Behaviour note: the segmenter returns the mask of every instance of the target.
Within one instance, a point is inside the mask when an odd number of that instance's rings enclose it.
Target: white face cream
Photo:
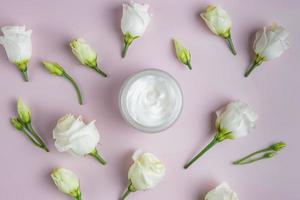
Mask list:
[[[128,79],[124,84],[120,94],[120,106],[121,112],[126,121],[128,121],[131,125],[140,130],[147,132],[158,132],[167,128],[175,122],[181,112],[183,101],[181,89],[173,77],[166,73],[160,70],[151,69],[139,72]]]

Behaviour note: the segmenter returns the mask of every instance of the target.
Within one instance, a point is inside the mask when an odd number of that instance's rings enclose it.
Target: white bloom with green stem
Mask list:
[[[179,61],[184,64],[191,70],[192,70],[191,59],[191,54],[189,50],[183,46],[180,42],[175,39],[173,39],[174,45],[176,51],[176,55]]]
[[[31,38],[32,30],[26,30],[25,26],[6,26],[1,28],[2,32],[3,32],[3,36],[0,36],[0,44],[4,46],[7,55],[10,62],[14,63],[18,68],[21,72],[25,81],[28,81],[28,73],[27,73],[29,61],[30,61],[32,53],[32,45]]]
[[[50,72],[52,74],[58,76],[64,77],[66,79],[72,84],[76,91],[79,103],[81,105],[83,104],[83,100],[81,92],[79,87],[75,80],[68,74],[62,66],[57,63],[46,61],[44,61],[42,62],[46,70]]]
[[[205,21],[206,24],[213,33],[225,39],[226,40],[231,51],[234,55],[236,55],[236,51],[233,44],[232,40],[231,35],[232,22],[229,16],[225,10],[219,6],[217,6],[209,5],[206,10],[206,11],[200,14],[201,18]]]
[[[224,182],[218,186],[207,193],[204,199],[207,200],[238,200],[237,194],[233,191],[232,190],[226,182]]]
[[[72,52],[80,62],[81,64],[91,68],[104,77],[107,77],[107,74],[100,69],[97,60],[97,54],[95,50],[87,43],[85,39],[81,38],[79,38],[72,40],[70,43],[70,45]]]
[[[184,168],[186,169],[192,165],[195,162],[203,155],[214,146],[219,143],[225,140],[230,139],[234,139],[241,138],[247,136],[254,127],[258,118],[257,114],[245,103],[240,101],[235,101],[230,103],[216,112],[217,117],[215,125],[217,130],[215,135],[212,141],[201,151],[191,160],[185,164]]]
[[[101,164],[105,165],[106,161],[98,154],[96,147],[100,139],[100,135],[98,130],[95,125],[95,121],[86,124],[83,120],[81,116],[77,117],[71,114],[67,114],[58,120],[57,124],[53,131],[53,137],[55,140],[55,146],[59,152],[69,152],[76,155],[81,156],[90,155],[97,159]]]
[[[248,77],[255,68],[256,68],[264,62],[267,61],[280,57],[283,53],[285,51],[289,48],[288,35],[289,35],[288,31],[284,28],[280,26],[273,22],[273,26],[265,27],[261,30],[260,30],[256,33],[254,42],[253,47],[255,53],[255,57],[252,63],[252,64],[246,72],[244,77]]]
[[[133,1],[129,2],[131,3],[124,3],[123,6],[123,15],[121,21],[121,28],[123,33],[124,47],[123,51],[122,52],[122,57],[125,57],[129,47],[134,40],[142,36],[144,33],[151,19],[151,15],[148,11],[149,7],[149,5],[145,4],[140,4]]]
[[[153,154],[149,153],[145,153],[140,150],[138,150],[133,154],[132,158],[134,162],[131,166],[128,173],[129,185],[126,191],[122,197],[121,200],[122,200],[126,199],[129,194],[133,192],[140,191],[144,191],[150,189],[154,187],[161,181],[165,174],[166,169],[162,162],[155,156]]]
[[[80,183],[78,177],[70,170],[63,168],[57,168],[53,170],[51,174],[51,177],[53,181],[59,190],[64,193],[71,196],[76,200],[81,200],[82,198],[80,187]]]

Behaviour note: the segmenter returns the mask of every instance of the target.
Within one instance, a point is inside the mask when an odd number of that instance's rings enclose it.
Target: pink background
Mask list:
[[[56,190],[49,176],[53,167],[64,167],[73,170],[80,178],[84,199],[93,200],[100,199],[117,200],[127,186],[127,171],[131,163],[131,155],[134,149],[141,148],[153,153],[165,163],[167,170],[166,178],[152,191],[134,193],[128,198],[138,200],[165,199],[182,200],[200,200],[211,188],[226,180],[241,200],[265,199],[280,200],[300,200],[299,189],[300,168],[299,151],[299,108],[300,96],[299,91],[300,81],[299,76],[300,28],[298,20],[300,16],[300,1],[294,0],[287,1],[283,0],[266,1],[254,0],[241,1],[229,0],[211,1],[191,0],[187,1],[161,0],[148,1],[153,18],[144,36],[134,42],[126,58],[121,59],[122,35],[120,30],[121,8],[122,0],[80,1],[1,0],[0,15],[0,25],[24,24],[33,30],[33,56],[29,67],[30,83],[24,83],[16,67],[9,63],[3,49],[0,50],[0,63],[1,67],[0,80],[0,128],[1,132],[0,147],[0,199],[13,200],[26,199],[61,200],[70,198]],[[156,135],[144,134],[129,127],[121,117],[118,107],[118,92],[123,81],[130,75],[138,71],[150,67],[159,68],[172,74],[182,86],[185,103],[181,117],[173,127]],[[98,148],[107,160],[109,165],[103,167],[91,158],[74,157],[66,153],[58,153],[53,144],[52,131],[57,119],[67,113],[82,114],[87,121],[97,119],[97,126],[101,132],[102,140]],[[183,170],[184,163],[199,151],[212,137],[215,116],[214,111],[230,101],[238,99],[245,101],[255,109],[260,118],[255,129],[248,137],[233,141],[226,141],[217,146],[188,170]],[[247,79],[242,76],[253,56],[251,46],[255,31],[266,25],[270,25],[274,20],[289,30],[291,47],[278,59],[265,63]],[[233,21],[232,35],[238,54],[233,57],[223,40],[213,35],[199,18],[199,13],[210,3],[218,3],[227,10]],[[32,107],[33,124],[46,140],[51,152],[46,153],[33,146],[28,140],[10,125],[9,118],[16,115],[16,101],[19,96]],[[80,66],[71,53],[68,43],[72,38],[82,36],[98,51],[101,64],[110,77],[105,79],[89,69]],[[231,161],[260,148],[281,140],[288,143],[288,147],[272,159],[245,166],[232,166]],[[73,88],[66,80],[48,74],[41,65],[43,59],[59,62],[78,81],[84,95],[85,105],[79,106]],[[192,51],[193,70],[189,71],[176,60],[171,40],[174,36]]]

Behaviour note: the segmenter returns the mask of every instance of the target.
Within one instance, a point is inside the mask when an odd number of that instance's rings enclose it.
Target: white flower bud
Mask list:
[[[156,158],[153,154],[149,153],[144,153],[140,151],[136,151],[133,156],[132,159],[133,157],[134,162],[130,168],[128,174],[128,178],[130,181],[135,190],[145,190],[150,189],[156,186],[161,180],[164,177],[165,173],[165,167],[158,158]]]
[[[206,194],[205,199],[206,200],[238,200],[237,194],[233,191],[230,188],[226,182],[224,182]]]
[[[82,64],[90,67],[93,68],[97,67],[97,55],[96,51],[92,48],[90,46],[83,38],[79,38],[71,41],[70,44],[73,54],[75,55],[80,62]]]
[[[32,45],[31,38],[32,30],[27,30],[26,31],[25,26],[6,26],[1,28],[2,31],[4,35],[0,37],[0,44],[4,46],[6,53],[8,57],[9,61],[17,65],[19,69],[22,73],[25,80],[26,81],[28,81],[27,67],[32,54]]]
[[[229,16],[224,9],[223,9],[219,6],[215,6],[209,5],[206,10],[206,11],[200,14],[200,15],[207,25],[211,31],[217,35],[221,36],[225,38],[229,37],[230,35],[230,31],[232,24],[231,20]]]
[[[263,58],[264,62],[265,61],[271,60],[280,56],[289,46],[288,40],[287,39],[289,34],[287,30],[282,27],[274,23],[272,26],[266,27],[256,33],[255,39],[253,47],[256,54]]]
[[[51,176],[55,184],[60,191],[73,197],[77,199],[81,199],[81,195],[79,179],[77,177],[73,172],[67,169],[61,168],[57,168],[56,170],[55,168],[51,174]]]
[[[143,35],[151,19],[151,17],[149,13],[148,12],[149,5],[146,4],[144,5],[132,1],[128,4],[123,4],[123,15],[121,21],[121,28],[124,35],[128,33],[133,37],[139,36],[137,37],[139,37]]]
[[[77,155],[82,156],[92,153],[96,147],[99,141],[100,137],[99,133],[95,125],[95,121],[93,121],[88,124],[86,124],[82,121],[81,116],[77,117],[70,114],[68,114],[63,117],[59,119],[56,126],[53,131],[53,136],[55,140],[55,146],[59,152],[63,152],[67,151],[73,153]]]
[[[228,137],[231,137],[229,138],[223,138],[226,139],[233,139],[243,137],[249,134],[250,130],[255,127],[255,124],[258,118],[257,114],[250,108],[247,104],[240,101],[236,101],[230,103],[216,112],[217,116],[216,125],[217,130],[218,129],[219,133],[229,133]]]

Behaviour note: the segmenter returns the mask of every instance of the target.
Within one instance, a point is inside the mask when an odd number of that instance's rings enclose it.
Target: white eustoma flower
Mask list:
[[[101,157],[98,153],[96,147],[99,141],[100,137],[99,133],[95,125],[95,120],[87,124],[83,122],[81,116],[77,117],[71,114],[67,114],[58,120],[57,124],[53,131],[53,136],[55,140],[55,146],[58,151],[62,152],[66,151],[76,155],[81,156],[90,155],[96,158],[100,163],[104,164],[106,163]]]
[[[286,29],[274,23],[272,26],[266,27],[265,27],[261,30],[260,30],[256,33],[254,42],[253,46],[256,56],[251,66],[245,75],[246,77],[258,66],[262,63],[262,62],[271,60],[280,56],[281,56],[284,51],[288,49],[289,45],[288,38],[289,33]]]
[[[72,50],[72,52],[80,62],[81,64],[89,67],[93,69],[100,74],[105,77],[107,77],[107,75],[98,67],[97,58],[97,54],[95,50],[87,43],[85,39],[81,38],[77,38],[79,39],[75,39],[70,42],[70,46]]]
[[[258,117],[256,113],[245,103],[240,101],[236,101],[230,103],[225,107],[217,111],[216,114],[217,114],[216,127],[220,133],[221,132],[226,133],[226,137],[232,137],[232,139],[243,137],[249,134],[249,133],[255,126]]]
[[[134,40],[142,36],[144,33],[151,19],[151,16],[148,11],[149,7],[149,5],[145,4],[140,4],[133,1],[131,1],[128,5],[127,3],[123,4],[123,15],[121,21],[121,27],[124,37],[124,48],[122,53],[122,57],[126,57],[125,56],[127,52],[128,48],[132,42]]]
[[[131,192],[135,192],[141,190],[146,190],[150,189],[154,187],[161,181],[165,174],[165,167],[159,159],[152,154],[150,153],[145,153],[140,150],[137,150],[134,154],[132,158],[133,158],[134,162],[131,166],[128,173],[128,178],[130,183],[126,192],[120,200],[124,200]]]
[[[224,182],[206,194],[205,199],[206,200],[238,200],[237,194],[233,191],[231,189],[227,183],[225,182]]]
[[[194,163],[198,159],[210,149],[215,145],[227,139],[234,139],[243,137],[247,136],[254,127],[257,120],[258,116],[246,103],[239,101],[235,101],[230,103],[216,112],[217,116],[216,123],[215,123],[217,131],[212,141],[201,151],[191,160],[183,167],[186,169]]]
[[[27,72],[28,64],[32,54],[32,47],[31,38],[32,30],[26,30],[25,26],[6,26],[1,28],[2,32],[3,32],[3,36],[0,36],[0,44],[4,46],[7,55],[9,60],[13,63],[17,65],[19,69],[22,73],[25,80],[26,81],[28,81],[28,76]]]
[[[225,10],[219,6],[217,6],[209,5],[206,10],[206,11],[200,14],[201,18],[203,19],[209,28],[213,33],[222,37],[227,40],[230,49],[233,54],[236,55],[236,53],[231,37],[231,32],[232,22],[229,16]]]
[[[81,196],[80,185],[78,177],[71,171],[67,169],[61,168],[56,168],[58,169],[54,169],[51,174],[52,179],[57,187],[60,191],[73,197],[77,200],[81,200]]]

